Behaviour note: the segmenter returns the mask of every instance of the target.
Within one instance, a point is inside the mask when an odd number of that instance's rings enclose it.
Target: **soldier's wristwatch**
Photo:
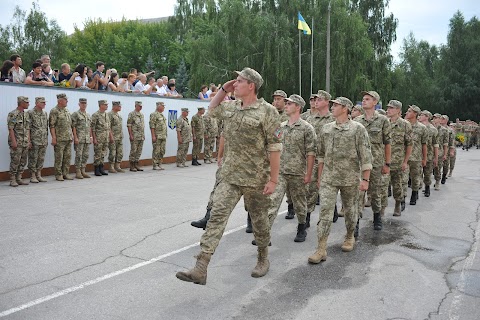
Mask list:
[[[386,166],[390,167],[390,163],[385,163]]]

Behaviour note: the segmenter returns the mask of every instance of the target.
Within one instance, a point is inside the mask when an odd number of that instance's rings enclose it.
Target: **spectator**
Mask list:
[[[136,75],[134,74],[129,74],[127,80],[128,86],[128,90],[125,92],[130,92],[134,91],[134,88],[133,83],[134,83],[136,79]]]
[[[42,71],[42,64],[38,62],[34,62],[32,66],[32,70],[28,75],[25,80],[25,84],[37,85],[46,86],[53,86],[54,84]]]
[[[168,87],[167,86],[169,82],[169,80],[167,76],[162,76],[163,86],[163,87],[165,91],[166,93],[168,89]]]
[[[58,82],[54,74],[51,69],[51,67],[49,63],[43,63],[42,66],[42,71],[49,79],[55,83]]]
[[[168,80],[168,84],[176,84],[176,79],[174,78],[170,78],[172,79]]]
[[[207,93],[208,88],[207,85],[202,85],[201,88],[201,90],[198,95],[198,99],[203,100],[209,100],[209,95]]]
[[[97,61],[96,66],[97,70],[93,73],[93,77],[98,76],[98,91],[105,91],[109,81],[110,75],[112,71],[111,69],[108,69],[104,76],[103,72],[105,68],[105,63],[101,61]]]
[[[137,76],[137,69],[133,68],[131,69],[130,70],[129,74],[135,74],[133,75]]]
[[[181,96],[176,90],[175,85],[174,83],[169,83],[167,87],[168,87],[167,94],[168,97],[178,98],[182,98],[182,94]]]
[[[61,66],[61,71],[58,76],[58,81],[61,82],[65,80],[69,82],[71,82],[71,84],[73,84],[74,78],[74,76],[72,80],[73,73],[72,75],[71,70],[69,63],[63,63]]]
[[[125,92],[129,90],[128,81],[128,73],[124,72],[121,74],[121,78],[120,78],[117,83],[120,92]]]
[[[140,74],[142,75],[139,75],[139,81],[135,84],[134,91],[135,93],[150,94],[153,88],[153,87],[148,88],[145,86],[146,84],[147,79],[145,75],[144,74]]]
[[[93,77],[93,70],[89,67],[87,65],[87,76],[88,82],[87,86],[93,90],[97,90],[98,86],[98,76]]]
[[[14,63],[10,60],[5,60],[3,63],[3,64],[0,71],[0,82],[13,82],[13,77],[12,70],[14,66]]]
[[[209,88],[209,90],[205,93],[207,94],[207,98],[211,98],[210,96],[213,91],[213,87],[215,87],[215,84],[214,83],[210,83]]]
[[[40,59],[42,65],[46,63],[50,65],[51,63],[51,61],[50,56],[45,54],[46,55],[42,55]],[[46,74],[49,78],[50,80],[51,78],[51,77],[53,73],[53,72],[50,68],[50,72],[47,74]]]
[[[118,79],[118,74],[116,73],[111,73],[110,75],[110,79],[107,86],[107,92],[118,92],[120,91],[120,87],[117,83]]]
[[[214,85],[214,86],[211,87],[212,92],[211,93],[209,96],[209,100],[213,99],[213,98],[218,92],[218,87]]]
[[[150,94],[156,94],[157,89],[156,88],[156,83],[154,78],[152,77],[151,76],[148,80],[148,84],[146,85],[146,89],[149,90],[150,88]]]
[[[21,68],[22,64],[22,60],[19,54],[13,54],[10,58],[10,59],[14,64],[12,71],[13,78],[13,82],[18,83],[24,83],[26,78],[26,74],[24,70]]]
[[[75,83],[73,87],[74,88],[86,89],[90,87],[87,86],[88,82],[87,71],[87,67],[83,64],[79,64],[75,69],[74,73],[75,77],[74,79]]]
[[[164,87],[162,78],[159,78],[157,81],[157,86],[156,84],[157,89],[156,94],[160,96],[166,96],[167,94],[166,89]]]

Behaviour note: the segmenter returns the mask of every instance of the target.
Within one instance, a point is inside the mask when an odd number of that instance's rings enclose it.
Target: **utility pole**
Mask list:
[[[331,5],[331,1],[330,1],[328,6],[327,25],[327,41],[326,60],[326,91],[330,93],[330,21]]]

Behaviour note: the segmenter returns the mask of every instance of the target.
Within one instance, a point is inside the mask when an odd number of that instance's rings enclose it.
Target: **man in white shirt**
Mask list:
[[[14,63],[14,67],[12,68],[13,82],[16,83],[24,83],[25,79],[26,79],[26,75],[25,71],[21,68],[22,62],[21,56],[17,54],[13,54],[10,58],[10,60]]]
[[[157,80],[156,89],[156,94],[160,96],[166,96],[167,94],[165,87],[163,86],[163,82],[162,78],[160,78]]]
[[[141,74],[138,79],[139,80],[135,85],[134,89],[134,93],[138,93],[145,94],[149,95],[151,92],[153,88],[153,86],[147,87],[146,84],[147,79],[145,75],[143,74]]]

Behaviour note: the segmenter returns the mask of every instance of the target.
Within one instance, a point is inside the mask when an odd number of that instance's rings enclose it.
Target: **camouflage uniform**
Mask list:
[[[390,175],[393,192],[393,196],[395,200],[400,202],[403,201],[406,195],[403,191],[404,187],[402,165],[404,161],[407,147],[413,145],[413,134],[411,124],[402,118],[398,118],[395,122],[391,122],[391,133],[392,137],[391,144],[391,158]]]
[[[213,156],[213,152],[215,144],[215,141],[218,133],[218,129],[217,120],[213,118],[207,114],[207,115],[204,116],[205,131],[204,154],[205,161],[211,162]]]
[[[205,127],[203,115],[201,115],[197,113],[192,117],[191,122],[191,126],[193,135],[194,135],[192,151],[192,158],[198,160],[198,157],[202,150],[204,139],[205,131]]]
[[[423,181],[426,186],[430,186],[432,182],[433,169],[434,151],[435,148],[438,148],[438,141],[437,143],[438,135],[438,130],[430,123],[426,124],[427,132],[427,163],[423,170]]]
[[[131,127],[132,132],[133,136],[133,142],[131,139],[131,148],[129,157],[129,161],[137,163],[140,159],[142,153],[143,145],[145,138],[145,134],[144,129],[145,131],[144,117],[143,113],[135,111],[130,112],[127,119],[127,127]]]
[[[289,116],[286,114],[285,110],[278,111],[277,109],[279,116],[279,120],[281,123],[285,121],[288,121],[289,120]],[[303,120],[305,120],[304,118]]]
[[[176,129],[180,134],[182,138],[182,143],[178,145],[176,160],[177,165],[184,165],[185,163],[188,151],[189,145],[192,140],[192,131],[191,126],[187,118],[184,119],[181,115],[177,120]]]
[[[217,126],[216,144],[216,149],[218,154],[218,149],[220,145],[220,138],[221,134],[223,131],[223,120],[217,119],[216,118]]]
[[[152,143],[153,147],[152,154],[152,162],[154,167],[162,164],[165,153],[166,142],[167,136],[167,124],[165,116],[160,111],[156,111],[150,114],[150,118],[149,125],[150,129],[154,129],[154,133],[156,137],[156,141]]]
[[[11,129],[13,130],[17,146],[16,149],[13,149],[10,134],[8,134],[8,143],[10,147],[10,156],[11,160],[10,165],[10,176],[15,175],[20,178],[27,162],[28,149],[29,145],[29,132],[30,126],[29,113],[27,112],[21,111],[16,108],[8,114],[7,119],[7,125],[9,130]]]
[[[61,108],[57,106],[50,110],[49,119],[49,128],[55,128],[56,138],[56,144],[54,148],[55,159],[54,163],[55,171],[55,176],[64,176],[68,174],[70,166],[71,154],[72,132],[71,133],[72,124],[71,117],[67,107]]]
[[[438,126],[437,127],[438,135],[438,139],[437,141],[439,145],[438,159],[438,163],[436,167],[434,169],[434,175],[436,182],[436,187],[439,187],[440,181],[442,177],[442,171],[443,165],[445,161],[443,160],[444,156],[444,147],[447,146],[447,154],[448,152],[449,138],[449,134],[448,130],[444,127],[440,125]]]
[[[450,162],[450,150],[454,148],[454,141],[455,137],[454,136],[453,131],[450,127],[446,126],[445,128],[447,129],[448,133],[448,145],[446,159],[443,163],[443,175],[447,175],[449,170]],[[468,143],[467,146],[469,146]]]
[[[123,121],[120,112],[110,111],[108,114],[111,130],[113,134],[113,140],[115,141],[109,143],[109,154],[108,158],[111,165],[115,163],[120,164],[123,158]]]
[[[271,205],[271,198],[263,194],[263,190],[270,177],[270,165],[268,152],[281,151],[282,147],[279,137],[280,124],[278,120],[278,114],[274,107],[262,99],[258,99],[256,102],[247,107],[242,108],[239,100],[221,102],[213,111],[209,111],[210,116],[225,120],[224,134],[226,151],[222,167],[222,180],[217,187],[213,199],[212,213],[205,232],[202,236],[200,243],[202,251],[206,253],[214,253],[223,234],[229,216],[243,194],[247,208],[256,208],[250,212],[255,239],[259,248],[266,248],[270,240],[270,231],[268,217],[268,211]]]
[[[91,141],[91,131],[92,117],[86,112],[82,112],[79,110],[71,114],[72,128],[76,128],[76,132],[78,140],[78,144],[74,144],[75,156],[75,165],[77,170],[85,168],[88,160],[89,154],[89,149]]]
[[[32,175],[36,172],[41,171],[43,168],[46,150],[48,145],[48,117],[46,112],[42,110],[35,109],[28,111],[29,115],[30,123],[30,136],[32,147],[28,153],[28,167]]]
[[[422,150],[423,146],[427,143],[428,132],[426,126],[417,121],[412,125],[413,139],[412,152],[408,162],[409,169],[404,172],[404,195],[407,195],[407,190],[408,180],[410,176],[411,181],[411,185],[412,191],[416,192],[421,188],[422,180],[422,161],[423,155]]]
[[[95,135],[97,144],[94,147],[94,165],[99,166],[104,164],[104,160],[108,150],[108,146],[110,139],[110,131],[111,133],[110,124],[110,119],[107,112],[103,112],[97,111],[92,116],[92,123],[91,121],[92,130]]]

